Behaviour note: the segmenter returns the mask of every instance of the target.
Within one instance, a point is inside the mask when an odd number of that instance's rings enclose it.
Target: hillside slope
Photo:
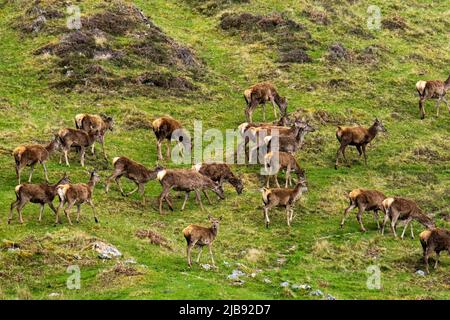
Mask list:
[[[339,299],[448,299],[450,258],[443,253],[439,269],[422,278],[415,270],[423,270],[421,245],[417,239],[395,240],[390,233],[381,237],[369,213],[363,217],[368,232],[361,234],[353,212],[343,229],[338,229],[349,190],[359,187],[376,188],[388,194],[414,198],[426,212],[435,214],[437,225],[448,228],[450,191],[448,133],[450,116],[443,106],[437,118],[433,102],[427,102],[427,117],[420,121],[415,84],[418,79],[446,79],[450,73],[448,1],[336,1],[227,1],[136,1],[128,2],[87,0],[79,3],[83,27],[78,31],[68,30],[65,1],[0,0],[0,176],[0,204],[2,211],[0,229],[0,298],[43,299],[51,297],[69,299],[318,299],[306,290],[292,288],[291,284],[307,284]],[[225,200],[206,206],[211,215],[224,217],[214,249],[218,270],[205,270],[197,265],[189,270],[185,258],[185,243],[181,231],[190,223],[208,225],[207,216],[191,198],[185,211],[158,215],[156,199],[162,187],[155,180],[146,186],[147,204],[143,206],[137,194],[124,199],[116,186],[106,195],[103,184],[112,171],[111,158],[124,155],[153,168],[156,164],[155,138],[149,124],[156,117],[169,114],[192,129],[195,120],[203,120],[203,128],[234,129],[245,120],[242,91],[258,81],[272,81],[288,100],[288,111],[307,117],[319,130],[307,136],[304,148],[296,156],[306,171],[309,191],[297,204],[292,229],[287,228],[283,210],[271,212],[272,227],[265,230],[261,206],[259,167],[237,166],[233,169],[244,179],[245,191],[240,197],[227,185]],[[24,210],[25,224],[19,225],[16,212],[11,226],[6,224],[10,203],[15,200],[14,189],[17,183],[11,151],[21,143],[46,143],[58,129],[72,126],[75,113],[107,113],[115,118],[116,130],[107,134],[106,146],[110,161],[87,154],[87,169],[97,168],[102,178],[93,195],[101,222],[95,225],[89,207],[83,207],[81,224],[53,226],[53,213],[46,207],[43,222],[37,223],[38,205],[27,205]],[[376,116],[383,121],[389,133],[377,137],[368,148],[368,166],[358,160],[356,150],[347,150],[352,166],[333,169],[338,144],[335,137],[336,125],[370,125]],[[58,164],[58,155],[47,163],[51,181],[55,181],[67,171],[72,181],[85,182],[89,178],[72,152],[70,168]],[[99,259],[88,247],[97,239],[113,244],[124,254],[120,261]],[[81,290],[71,290],[66,287],[69,265],[81,267]],[[377,5],[381,10],[381,30],[367,29],[368,6]],[[381,290],[367,289],[368,267],[376,264],[381,270]],[[150,230],[166,238],[171,249],[138,237],[142,230]],[[239,282],[228,277],[235,269],[246,273]],[[44,181],[43,171],[38,165],[32,181]],[[256,121],[263,120],[260,107],[253,116]],[[133,183],[122,181],[126,191],[134,188]],[[414,221],[416,235],[424,228]],[[183,200],[174,197],[177,209]],[[204,253],[202,263],[210,263]],[[279,285],[287,280],[289,287]]]

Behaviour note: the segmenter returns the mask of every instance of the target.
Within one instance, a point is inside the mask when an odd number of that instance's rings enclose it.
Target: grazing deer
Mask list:
[[[437,99],[436,105],[437,111],[436,115],[439,116],[439,110],[440,102],[444,101],[450,113],[450,108],[447,100],[445,96],[450,87],[450,75],[444,82],[437,80],[426,81],[425,85],[424,87],[423,82],[419,81],[416,85],[416,89],[418,90],[419,94],[419,107],[420,111],[421,119],[425,118],[424,102],[428,99]],[[419,90],[423,87],[423,90],[421,91]]]
[[[107,157],[104,146],[104,138],[107,130],[113,131],[114,127],[114,121],[112,117],[102,114],[98,115],[86,114],[77,114],[75,117],[76,128],[83,130],[87,132],[94,130],[98,131],[98,140],[101,145],[104,158],[107,159]],[[91,151],[94,156],[95,150],[95,142],[93,142]]]
[[[398,197],[392,197],[384,199],[382,203],[385,213],[385,217],[383,222],[382,231],[383,236],[384,234],[384,229],[386,224],[389,219],[391,220],[391,229],[395,237],[397,238],[396,227],[397,223],[399,220],[404,222],[405,226],[401,236],[402,240],[403,239],[407,228],[413,219],[417,221],[429,229],[435,228],[435,224],[432,219],[425,215],[415,202],[409,199]],[[411,223],[411,237],[414,238],[413,226]]]
[[[241,179],[236,177],[231,170],[230,165],[223,163],[200,163],[193,166],[192,168],[198,172],[208,177],[213,181],[218,182],[223,189],[223,184],[225,181],[231,184],[236,190],[237,194],[241,194],[243,190],[243,184]]]
[[[166,170],[165,169],[158,171],[157,178],[160,182],[163,189],[159,197],[159,210],[160,214],[163,214],[162,206],[163,200],[166,200],[169,207],[173,212],[173,207],[170,199],[168,196],[171,189],[185,192],[185,198],[181,210],[184,210],[187,201],[189,197],[190,192],[194,191],[196,195],[196,199],[203,211],[205,210],[201,200],[199,191],[202,190],[210,205],[211,201],[208,195],[205,191],[209,189],[216,193],[221,199],[224,199],[224,193],[223,189],[220,185],[209,178],[194,170],[184,169],[180,169]]]
[[[55,208],[53,204],[54,199],[57,194],[57,187],[71,182],[70,181],[66,173],[56,184],[50,185],[48,183],[38,184],[20,184],[15,187],[16,201],[13,202],[10,207],[10,212],[8,220],[9,225],[13,216],[13,212],[14,208],[17,208],[20,223],[23,224],[22,212],[23,208],[28,202],[41,204],[40,205],[39,223],[42,219],[42,214],[46,203],[56,214],[57,210]]]
[[[189,137],[187,133],[183,128],[180,122],[170,117],[162,117],[157,119],[152,122],[152,127],[155,135],[157,139],[157,146],[158,160],[163,160],[161,148],[162,142],[167,139],[167,145],[166,158],[169,159],[171,158],[170,146],[172,138],[176,139],[180,148],[180,155],[183,156],[184,146],[185,143],[190,149],[192,146]],[[186,137],[187,141],[184,141]]]
[[[346,219],[350,211],[357,207],[358,208],[358,212],[356,216],[359,223],[362,231],[365,232],[366,230],[362,222],[362,214],[366,211],[373,211],[375,221],[376,221],[378,229],[380,229],[378,211],[383,211],[384,210],[382,202],[387,197],[381,192],[376,190],[358,189],[353,189],[348,195],[350,202],[349,206],[344,210],[344,215],[340,225],[341,229],[343,227]]]
[[[45,146],[35,144],[31,145],[22,145],[14,149],[13,154],[15,161],[15,167],[17,179],[19,184],[21,183],[21,172],[25,166],[30,166],[31,168],[29,177],[28,182],[32,183],[31,182],[32,177],[34,170],[35,165],[38,163],[42,164],[44,171],[46,181],[48,182],[48,175],[46,165],[45,163],[49,158],[52,153],[60,148],[61,144],[59,139],[56,135],[55,137],[50,143]]]
[[[352,127],[343,127],[339,126],[336,132],[336,136],[339,142],[340,142],[340,146],[336,153],[336,157],[335,170],[338,166],[338,162],[339,154],[342,153],[343,159],[347,162],[345,155],[345,150],[348,145],[356,147],[358,151],[360,158],[363,153],[365,162],[367,166],[366,146],[374,139],[378,132],[385,132],[387,131],[381,122],[377,118],[369,129],[360,126]]]
[[[217,236],[220,222],[222,217],[217,219],[209,215],[208,214],[208,218],[211,223],[211,227],[209,228],[191,224],[183,230],[183,234],[187,242],[187,258],[188,266],[191,267],[192,266],[191,253],[193,247],[197,246],[199,249],[199,254],[197,259],[197,263],[199,263],[203,248],[206,244],[208,246],[210,255],[211,257],[212,265],[215,266],[214,258],[212,251],[212,245],[214,241]]]
[[[245,111],[247,122],[252,122],[252,114],[257,106],[262,103],[263,109],[263,116],[264,122],[266,117],[265,107],[265,103],[269,101],[273,104],[274,115],[276,119],[277,117],[276,107],[275,104],[277,105],[280,111],[281,116],[285,115],[287,110],[287,99],[279,95],[276,89],[272,84],[268,83],[258,83],[249,88],[244,91],[244,97],[247,105]]]
[[[450,230],[441,229],[440,227],[435,229],[423,231],[420,235],[420,240],[423,250],[423,257],[426,268],[427,273],[429,273],[429,257],[434,251],[436,254],[436,259],[434,269],[437,269],[441,251],[447,251],[450,256]]]
[[[88,132],[78,129],[66,128],[61,130],[57,133],[61,143],[61,148],[63,152],[65,159],[66,165],[70,166],[68,159],[68,153],[72,146],[80,148],[80,162],[82,167],[84,167],[85,161],[85,149],[91,146],[95,141],[98,137],[99,133],[97,130],[92,130]],[[61,155],[59,163],[61,164]]]
[[[289,185],[292,185],[292,181],[291,172],[295,172],[297,176],[298,180],[305,179],[305,172],[300,166],[295,158],[292,154],[285,152],[268,152],[264,157],[264,163],[266,174],[266,187],[269,188],[270,186],[270,177],[274,176],[275,182],[277,187],[280,188],[277,177],[279,170],[285,170],[286,174],[285,188],[287,188],[289,182]]]
[[[307,191],[306,185],[306,181],[302,178],[296,185],[293,189],[281,188],[275,188],[271,189],[267,188],[262,188],[262,196],[264,205],[263,209],[265,218],[265,224],[268,229],[270,222],[268,212],[271,208],[276,207],[285,207],[287,215],[287,223],[289,227],[293,219],[293,207],[296,201],[301,197],[302,193]]]
[[[117,183],[121,193],[124,196],[128,196],[138,191],[143,199],[143,203],[145,206],[145,184],[151,180],[155,180],[158,171],[163,169],[160,166],[151,171],[141,164],[125,157],[115,157],[112,162],[114,170],[110,177],[106,181],[106,194],[109,190],[109,186],[113,180]],[[137,187],[133,190],[127,193],[124,192],[121,185],[119,179],[123,176],[129,179],[135,183]]]
[[[77,206],[77,217],[76,222],[79,223],[80,216],[81,210],[81,204],[88,203],[91,207],[93,211],[94,217],[95,222],[98,223],[96,212],[92,197],[93,193],[96,183],[100,181],[100,177],[95,170],[90,173],[90,178],[87,184],[83,183],[73,184],[62,184],[57,187],[57,193],[60,199],[60,203],[56,213],[56,219],[55,224],[59,224],[59,212],[62,207],[67,203],[67,205],[64,211],[70,225],[72,224],[70,217],[70,212],[71,208],[75,205]]]

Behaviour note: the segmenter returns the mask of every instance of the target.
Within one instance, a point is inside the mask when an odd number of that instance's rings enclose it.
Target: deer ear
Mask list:
[[[212,220],[210,219],[212,218],[210,214],[208,214],[208,220]]]

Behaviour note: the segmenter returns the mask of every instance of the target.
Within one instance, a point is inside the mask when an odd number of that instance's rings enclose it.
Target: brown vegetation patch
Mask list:
[[[160,246],[170,250],[173,251],[173,249],[170,245],[168,240],[166,238],[152,230],[139,230],[137,231],[136,232],[136,236],[141,239],[149,239],[151,244],[159,245]]]
[[[397,15],[390,17],[388,17],[382,20],[382,27],[391,30],[403,30],[408,29],[408,26],[405,20],[401,16]]]
[[[49,21],[64,18],[65,16],[64,12],[61,8],[65,1],[61,0],[45,1],[36,0],[30,2],[27,6],[24,14],[18,18],[14,24],[14,27],[20,31],[25,35],[36,34],[45,31],[49,33],[52,33],[60,29],[54,26],[49,26]]]
[[[352,55],[343,45],[339,43],[334,43],[336,44],[331,45],[328,50],[327,58],[330,62],[334,62],[347,60],[347,61],[351,60],[352,56]]]
[[[419,160],[423,160],[429,162],[437,162],[445,160],[439,153],[439,152],[430,148],[426,146],[422,146],[424,147],[418,147],[413,150],[413,157]]]
[[[234,4],[249,3],[251,0],[229,0],[225,1],[221,0],[184,0],[198,12],[204,15],[211,16],[222,10],[223,10]]]
[[[312,61],[312,60],[306,52],[302,49],[295,49],[285,52],[280,53],[280,59],[279,61],[283,63],[307,63]]]
[[[326,11],[320,11],[312,9],[306,9],[308,10],[303,10],[303,15],[307,17],[311,22],[322,25],[326,25],[330,24],[330,20]]]
[[[175,89],[183,91],[192,91],[197,88],[188,80],[182,77],[176,76],[171,75],[173,74],[167,73],[163,73],[155,72],[153,73],[145,73],[141,75],[136,78],[136,83],[149,86],[153,86],[165,89]]]
[[[123,117],[123,122],[121,126],[125,129],[129,130],[144,129],[152,129],[151,119],[149,117],[146,113],[139,110],[134,110],[136,111],[127,111],[125,115]]]

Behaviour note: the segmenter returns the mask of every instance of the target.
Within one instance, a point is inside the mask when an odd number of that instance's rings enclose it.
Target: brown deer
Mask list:
[[[420,240],[423,250],[423,257],[426,268],[427,273],[429,273],[429,257],[434,251],[436,254],[436,259],[434,269],[437,269],[441,251],[447,251],[450,256],[450,230],[441,229],[440,227],[435,229],[423,231],[420,235]]]
[[[53,140],[45,146],[40,145],[36,144],[30,145],[22,145],[14,149],[13,154],[15,161],[15,168],[18,181],[19,185],[21,182],[21,172],[25,166],[30,166],[31,168],[29,177],[28,182],[31,182],[32,177],[34,170],[35,165],[38,163],[42,164],[44,171],[46,181],[48,182],[48,175],[47,168],[45,163],[53,152],[60,149],[61,143],[57,135]]]
[[[344,215],[340,225],[341,229],[343,227],[346,219],[350,211],[357,207],[358,208],[358,212],[356,216],[357,220],[360,225],[361,231],[365,232],[366,230],[362,222],[362,214],[366,211],[373,211],[375,221],[376,221],[378,229],[380,229],[379,218],[378,211],[384,211],[382,203],[386,196],[381,192],[376,190],[360,189],[353,189],[348,195],[350,202],[349,206],[344,210]]]
[[[301,197],[302,193],[307,191],[306,182],[303,178],[295,184],[297,185],[293,189],[283,188],[275,188],[271,189],[267,188],[262,188],[262,195],[264,206],[263,208],[266,228],[268,228],[270,223],[268,212],[271,208],[276,207],[282,207],[286,208],[287,218],[287,223],[289,227],[293,219],[293,207],[296,201]]]
[[[280,111],[281,116],[285,115],[287,111],[287,99],[279,95],[276,89],[272,84],[268,83],[258,83],[249,88],[244,91],[244,98],[246,102],[246,106],[245,113],[247,122],[252,122],[252,114],[257,106],[262,103],[263,109],[263,118],[265,122],[266,117],[265,104],[268,100],[273,104],[274,115],[277,119],[276,104]]]
[[[53,204],[53,200],[57,194],[57,187],[71,182],[70,181],[66,173],[56,184],[50,185],[48,183],[38,184],[20,184],[15,187],[16,201],[13,202],[10,207],[10,212],[8,220],[9,225],[13,216],[13,211],[16,207],[19,216],[19,220],[21,224],[23,223],[22,212],[23,208],[28,202],[40,204],[39,223],[42,219],[42,214],[46,203],[56,214],[57,211]]]
[[[230,165],[223,163],[200,163],[193,166],[192,168],[198,172],[208,177],[213,181],[217,182],[223,188],[224,181],[230,183],[236,190],[237,194],[241,194],[243,190],[243,183],[241,179],[236,177],[231,170]]]
[[[155,135],[157,139],[157,146],[158,160],[163,160],[161,148],[162,142],[167,139],[167,145],[166,158],[169,159],[171,158],[170,144],[172,139],[176,139],[178,144],[180,148],[180,155],[183,156],[183,152],[185,147],[191,148],[192,146],[187,132],[182,126],[180,122],[170,117],[162,117],[157,119],[152,122],[152,127]]]
[[[297,133],[289,135],[285,134],[278,134],[278,150],[282,152],[286,152],[293,153],[297,152],[303,145],[306,134],[311,132],[315,132],[315,128],[305,122],[301,122],[297,129]],[[263,140],[265,145],[267,145],[267,150],[272,150],[273,139],[274,135],[265,136]]]
[[[65,159],[66,165],[70,166],[68,159],[68,154],[72,146],[80,148],[80,162],[82,167],[84,167],[85,161],[85,149],[91,146],[95,141],[98,137],[99,133],[98,130],[92,130],[86,133],[84,130],[68,128],[64,128],[59,131],[58,134],[61,144],[61,148],[63,152]],[[59,163],[61,163],[61,155]]]
[[[436,115],[439,116],[439,110],[440,102],[444,101],[450,113],[450,108],[447,100],[445,96],[450,87],[450,75],[444,82],[439,80],[435,80],[427,81],[422,91],[418,91],[422,88],[423,82],[419,84],[420,80],[415,86],[419,93],[419,107],[420,111],[421,119],[425,118],[424,102],[428,99],[437,99],[436,105],[437,111]]]
[[[194,191],[196,195],[196,199],[199,203],[202,210],[205,210],[201,200],[199,191],[202,190],[209,203],[211,204],[211,200],[205,191],[209,189],[218,195],[220,199],[224,199],[224,193],[223,189],[220,185],[209,178],[194,170],[188,169],[179,169],[167,170],[163,169],[157,172],[157,178],[160,182],[163,189],[159,197],[159,210],[160,214],[163,214],[162,206],[163,200],[166,200],[169,207],[173,212],[173,207],[170,199],[168,196],[171,189],[185,192],[185,198],[181,210],[184,210],[187,201],[189,197],[190,192]]]
[[[104,114],[96,115],[90,114],[81,114],[76,114],[75,119],[76,129],[81,129],[87,132],[94,130],[98,130],[98,140],[101,145],[104,158],[107,159],[107,157],[104,146],[104,139],[105,135],[108,130],[113,131],[114,127],[114,122],[113,118]],[[95,142],[93,142],[91,151],[94,156],[95,150]]]
[[[395,237],[397,238],[396,227],[397,223],[399,220],[404,222],[405,226],[401,236],[402,240],[403,239],[407,228],[413,219],[417,221],[429,229],[435,228],[435,224],[432,219],[425,215],[421,209],[417,205],[413,200],[403,198],[399,197],[390,197],[385,199],[382,203],[385,213],[385,217],[383,222],[382,231],[383,236],[384,234],[384,229],[386,224],[389,219],[391,220],[391,229]],[[414,238],[414,233],[413,226],[411,223],[411,237]]]
[[[369,129],[360,126],[352,127],[344,127],[338,126],[336,133],[336,137],[340,143],[340,146],[336,154],[336,158],[335,169],[337,169],[338,163],[339,154],[342,153],[343,159],[347,162],[345,155],[345,150],[348,145],[356,147],[358,151],[360,158],[363,153],[365,162],[367,166],[366,146],[374,139],[378,132],[385,132],[387,131],[380,120],[376,119],[371,127]]]
[[[297,176],[298,180],[305,179],[305,172],[300,166],[295,158],[292,154],[285,152],[268,152],[264,157],[264,163],[266,174],[266,187],[269,188],[270,186],[270,177],[274,177],[275,182],[277,187],[280,188],[280,186],[277,177],[279,171],[285,170],[286,174],[285,188],[287,188],[289,182],[289,185],[292,185],[292,181],[291,172],[295,172]]]
[[[121,193],[124,196],[128,196],[138,191],[143,199],[143,203],[145,206],[145,184],[151,180],[155,180],[158,171],[163,169],[160,167],[158,167],[153,170],[149,170],[143,165],[137,162],[125,157],[115,157],[112,162],[114,170],[110,177],[106,181],[106,194],[109,190],[109,187],[113,180],[117,183]],[[133,190],[127,193],[124,192],[121,185],[119,180],[123,176],[129,179],[135,183],[137,187]]]
[[[71,208],[75,205],[77,206],[77,217],[76,222],[79,223],[80,216],[81,210],[81,204],[88,203],[91,207],[93,211],[94,217],[95,222],[98,223],[96,212],[92,197],[93,193],[96,183],[100,181],[100,177],[95,170],[90,173],[90,178],[87,184],[83,183],[73,184],[62,184],[57,187],[57,193],[60,200],[60,203],[56,213],[56,219],[55,224],[59,224],[59,211],[66,203],[67,205],[64,211],[70,225],[72,224],[70,217],[70,212]]]
[[[212,245],[214,241],[217,236],[220,222],[223,218],[221,217],[217,219],[209,215],[208,214],[208,218],[211,223],[211,227],[209,228],[191,224],[183,230],[183,234],[187,242],[187,258],[188,266],[191,267],[192,266],[191,253],[193,247],[197,246],[199,249],[199,254],[197,259],[197,263],[199,263],[202,252],[202,250],[205,245],[208,246],[209,252],[211,257],[212,265],[215,266],[214,258],[212,251]]]

